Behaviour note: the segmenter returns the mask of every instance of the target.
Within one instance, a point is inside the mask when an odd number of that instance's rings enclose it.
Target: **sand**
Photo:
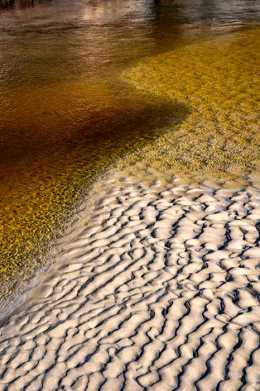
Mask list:
[[[260,369],[259,344],[259,310],[257,299],[259,284],[257,270],[260,257],[260,186],[252,179],[247,186],[236,188],[204,182],[197,185],[183,184],[176,177],[167,185],[157,180],[150,184],[116,173],[105,179],[105,185],[95,201],[91,213],[88,204],[82,206],[79,219],[72,223],[65,236],[59,240],[56,256],[47,270],[39,274],[20,298],[22,304],[3,322],[0,331],[0,390],[111,390],[153,390],[258,390]]]

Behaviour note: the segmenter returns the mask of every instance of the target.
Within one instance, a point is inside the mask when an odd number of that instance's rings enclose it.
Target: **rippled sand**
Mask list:
[[[260,258],[260,187],[256,181],[249,181],[247,186],[234,189],[205,182],[195,185],[182,184],[176,177],[167,185],[157,182],[146,184],[129,177],[112,175],[106,178],[89,218],[89,205],[83,205],[79,213],[80,219],[74,222],[59,244],[57,255],[49,270],[37,277],[24,296],[24,303],[0,328],[0,390],[108,390],[112,386],[117,390],[211,390],[259,390],[259,310],[257,299],[259,285],[257,268]]]

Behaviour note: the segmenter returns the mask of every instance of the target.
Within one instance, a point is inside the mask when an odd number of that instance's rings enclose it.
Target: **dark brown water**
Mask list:
[[[161,0],[161,7],[153,0],[97,0],[93,1],[83,0],[62,0],[44,1],[18,0],[13,8],[1,11],[0,18],[0,51],[1,57],[0,90],[11,85],[15,87],[23,83],[29,86],[41,83],[47,84],[53,82],[76,79],[81,75],[98,77],[103,71],[105,76],[112,70],[126,64],[145,55],[149,55],[170,45],[178,44],[179,40],[185,37],[198,34],[197,28],[206,29],[214,35],[219,29],[237,27],[245,23],[255,22],[260,16],[260,3],[256,0],[194,0],[190,1],[186,0],[173,1],[169,0]]]
[[[161,1],[161,5],[151,0],[73,1],[69,0],[29,1],[22,0],[0,11],[0,156],[1,230],[0,272],[2,279],[18,273],[25,276],[32,267],[33,254],[37,254],[42,244],[50,239],[80,195],[80,190],[98,174],[129,151],[151,141],[169,121],[182,122],[189,111],[188,107],[141,94],[120,80],[121,72],[145,56],[152,56],[160,52],[179,47],[193,40],[217,35],[259,22],[260,14],[260,1],[218,0],[214,1],[198,0]]]

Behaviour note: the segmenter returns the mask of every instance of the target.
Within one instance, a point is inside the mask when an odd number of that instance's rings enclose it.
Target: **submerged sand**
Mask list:
[[[234,188],[206,182],[197,185],[183,184],[175,177],[167,186],[159,181],[148,184],[115,173],[104,182],[89,217],[89,206],[83,204],[79,220],[74,222],[59,244],[57,254],[49,270],[38,276],[23,297],[24,304],[5,321],[0,330],[0,390],[110,390],[111,385],[116,390],[207,390],[214,389],[231,391],[259,389],[259,311],[257,296],[259,285],[257,268],[260,258],[260,187],[254,179],[243,187]]]
[[[127,162],[126,167],[130,166],[129,162],[144,158],[148,165],[162,174],[186,176],[192,179],[210,177],[227,180],[243,181],[243,177],[260,168],[260,157],[259,153],[260,143],[260,122],[259,118],[260,106],[260,27],[258,26],[209,39],[199,40],[159,55],[144,59],[136,65],[123,73],[123,79],[128,81],[138,89],[150,94],[155,97],[159,97],[183,104],[189,110],[189,114],[177,127],[172,124],[153,143],[148,145],[141,151],[137,151]]]
[[[81,202],[83,189],[92,183],[94,179],[114,164],[125,167],[136,175],[138,171],[143,175],[146,167],[151,167],[164,176],[177,175],[200,179],[206,176],[241,181],[259,166],[260,135],[259,130],[259,54],[260,30],[258,26],[232,33],[220,35],[214,38],[172,43],[170,51],[141,61],[134,67],[124,73],[123,82],[114,75],[109,75],[109,79],[100,77],[90,80],[83,75],[76,80],[66,80],[32,88],[23,86],[13,88],[9,84],[0,103],[1,158],[0,163],[0,280],[1,286],[0,297],[12,290],[12,280],[24,280],[36,269],[42,265],[43,255],[49,249],[49,245],[63,229],[64,222],[71,217],[74,206]],[[136,170],[136,161],[145,162]]]

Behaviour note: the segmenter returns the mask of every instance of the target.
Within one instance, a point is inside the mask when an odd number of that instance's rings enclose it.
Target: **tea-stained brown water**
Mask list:
[[[189,101],[174,99],[166,94],[152,95],[148,90],[141,92],[121,77],[122,72],[145,57],[152,57],[166,51],[176,51],[175,62],[181,61],[186,52],[181,49],[194,41],[198,47],[200,43],[226,33],[231,34],[242,28],[245,35],[259,21],[260,6],[258,1],[166,1],[160,6],[152,0],[100,1],[81,1],[58,0],[36,2],[32,8],[30,2],[19,1],[14,7],[0,11],[0,161],[1,223],[0,278],[2,282],[15,275],[26,276],[39,260],[39,251],[55,234],[72,208],[80,199],[83,189],[101,172],[126,154],[156,140],[164,130],[170,128],[172,132],[189,117],[192,108]],[[201,57],[209,55],[203,47],[197,51]],[[191,92],[197,100],[197,94],[192,86]],[[174,68],[181,73],[182,66]],[[152,82],[157,75],[151,73]],[[224,74],[220,66],[219,75]],[[250,47],[254,51],[253,43]]]

